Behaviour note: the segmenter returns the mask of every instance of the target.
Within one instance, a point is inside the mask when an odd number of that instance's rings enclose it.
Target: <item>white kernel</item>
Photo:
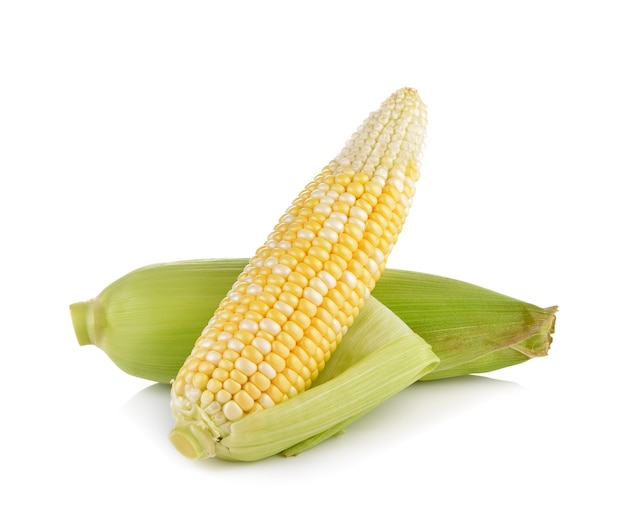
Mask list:
[[[375,172],[376,175],[381,177],[383,178],[387,178],[388,174],[388,170],[386,167],[382,166],[380,166]]]
[[[335,278],[328,272],[323,270],[319,272],[318,276],[326,285],[329,289],[335,288],[337,282]]]
[[[274,308],[278,310],[286,316],[288,317],[293,313],[294,309],[294,308],[285,302],[279,300],[274,304]]]
[[[252,341],[252,345],[258,349],[261,353],[265,355],[271,351],[271,343],[266,339],[259,337],[255,337]]]
[[[322,189],[317,188],[310,193],[310,198],[315,198],[319,199],[326,195],[326,191],[324,190],[320,190]]]
[[[356,201],[356,197],[352,194],[348,192],[345,192],[340,195],[338,199],[343,202],[348,203],[351,207]]]
[[[393,186],[399,191],[402,192],[404,189],[404,181],[398,178],[391,178],[386,182]]]
[[[272,256],[264,260],[264,265],[267,267],[272,267],[276,264],[278,263],[278,259],[276,257]]]
[[[236,291],[232,290],[228,292],[227,296],[231,301],[236,302],[240,302],[242,298],[243,297],[241,293],[240,293]]]
[[[264,408],[269,408],[275,405],[274,401],[272,400],[270,396],[265,393],[262,393],[258,400],[259,404]]]
[[[278,247],[284,250],[288,250],[291,246],[291,242],[284,240],[283,240],[278,243]]]
[[[344,213],[338,212],[332,212],[330,216],[329,217],[333,219],[335,219],[343,223],[344,225],[347,221],[348,217]]]
[[[335,318],[334,317],[331,323],[332,328],[334,331],[336,335],[340,335],[342,330],[342,328],[340,322]]]
[[[255,333],[258,331],[259,327],[258,323],[249,319],[243,319],[239,324],[240,329],[248,332]]]
[[[338,233],[342,232],[344,228],[344,224],[341,220],[334,218],[327,218],[324,223],[324,227],[329,228],[334,231]]]
[[[321,215],[326,216],[331,215],[329,214],[333,211],[330,205],[322,203],[314,206],[314,212]]]
[[[378,248],[375,248],[372,258],[380,265],[384,262],[385,258],[385,254]]]
[[[357,283],[357,278],[353,273],[349,271],[345,271],[342,275],[342,281],[346,283],[351,289],[355,288]]]
[[[223,331],[218,334],[217,339],[219,341],[228,341],[231,337],[232,339],[232,334],[229,332]]]
[[[201,393],[199,389],[192,386],[192,385],[188,384],[186,385],[185,386],[185,396],[189,401],[194,402],[198,401],[200,399]]]
[[[235,338],[231,338],[227,343],[227,347],[232,350],[238,352],[239,352],[243,349],[244,345],[245,344]]]
[[[351,208],[349,213],[351,218],[352,217],[365,221],[367,220],[368,216],[367,212],[363,209],[359,207],[353,206]]]
[[[210,351],[205,355],[205,360],[214,364],[217,364],[222,358],[222,354],[218,352],[214,351]]]
[[[258,366],[259,371],[264,374],[264,375],[270,379],[272,379],[276,376],[276,372],[272,366],[268,363],[266,361],[262,361]]]
[[[365,268],[373,275],[377,274],[379,270],[379,265],[371,258],[369,258],[366,264]]]
[[[235,368],[236,368],[246,375],[249,376],[253,375],[257,370],[257,365],[248,359],[244,357],[239,357],[235,362]]]
[[[302,229],[298,230],[297,234],[297,238],[309,241],[313,240],[315,238],[315,234],[312,230],[306,229]]]
[[[257,295],[262,292],[262,288],[259,284],[253,283],[254,284],[249,284],[246,290],[246,293],[250,295]]]
[[[218,412],[221,408],[221,404],[217,401],[213,401],[205,410],[208,413],[212,415]]]
[[[280,331],[280,325],[273,320],[268,318],[264,318],[260,321],[259,325],[261,329],[273,335],[277,335]]]
[[[233,421],[237,420],[243,416],[243,412],[240,406],[235,402],[235,401],[231,400],[224,404],[223,411],[225,416],[229,421]]]
[[[281,276],[286,277],[290,274],[291,270],[290,268],[286,266],[279,263],[272,267],[272,272],[276,274]]]
[[[198,347],[207,348],[211,348],[215,343],[216,342],[212,339],[208,338],[202,338],[198,340],[197,345]]]
[[[357,218],[351,217],[348,220],[349,223],[352,223],[356,225],[360,230],[364,231],[365,229],[365,224],[363,220]]]
[[[328,287],[324,281],[319,277],[313,277],[309,282],[310,287],[314,289],[320,293],[321,295],[325,295],[328,291]]]
[[[339,235],[336,231],[331,229],[332,228],[323,227],[323,228],[319,230],[318,235],[324,239],[325,239],[331,243],[335,244],[338,240]]]
[[[303,296],[307,299],[312,302],[316,305],[319,306],[321,305],[323,300],[323,296],[316,290],[310,287],[308,287],[304,289]]]

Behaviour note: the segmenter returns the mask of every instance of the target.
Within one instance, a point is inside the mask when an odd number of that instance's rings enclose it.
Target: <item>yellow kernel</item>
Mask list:
[[[244,347],[241,353],[242,357],[246,358],[255,364],[259,364],[263,359],[263,355],[256,347],[249,345]]]
[[[248,380],[248,376],[239,370],[235,368],[229,372],[230,379],[231,379],[241,385],[243,385]]]
[[[277,355],[284,359],[289,355],[290,351],[290,349],[282,342],[278,340],[274,340],[272,344],[272,352]],[[277,367],[277,371],[281,371],[278,369]]]
[[[247,345],[251,343],[255,336],[252,332],[243,330],[237,330],[234,334],[234,338],[238,341],[240,341],[243,345]]]
[[[291,247],[288,251],[288,254],[295,259],[296,259],[297,262],[301,262],[304,257],[305,257],[306,253],[305,251],[300,248],[293,246],[295,247]]]
[[[201,373],[195,373],[197,374],[193,375],[192,381],[192,385],[196,388],[203,390],[208,382],[209,378],[207,374]]]
[[[253,400],[258,400],[261,395],[261,391],[255,384],[251,382],[248,382],[244,384],[243,389],[244,390],[248,393]]]
[[[222,383],[228,378],[229,374],[229,372],[224,369],[225,368],[219,367],[214,370],[211,381],[212,380],[214,379]],[[221,383],[220,386],[221,388]]]
[[[292,369],[293,370],[298,373],[302,370],[303,364],[300,360],[299,358],[292,354],[290,354],[286,361],[287,367]]]
[[[270,308],[268,304],[264,302],[259,300],[254,300],[250,305],[250,312],[247,313],[253,313],[263,318],[267,312]],[[259,320],[260,322],[260,317]]]
[[[234,366],[233,361],[226,359],[222,358],[219,362],[218,364],[218,368],[215,370],[221,369],[228,373],[229,372],[231,371]],[[215,372],[212,374],[215,375]]]
[[[284,326],[284,331],[288,333],[289,335],[293,337],[296,342],[300,340],[303,336],[303,330],[296,322],[289,320]]]
[[[339,309],[339,307],[335,301],[329,298],[324,298],[323,302],[322,302],[321,306],[331,317],[335,316]],[[318,317],[320,317],[320,314],[318,314]]]
[[[298,261],[295,257],[289,254],[284,254],[286,255],[281,256],[279,261],[281,265],[283,265],[287,267],[292,270],[297,265]]]
[[[185,393],[184,392],[185,384],[184,379],[179,376],[174,382],[173,388],[176,395],[181,396]]]
[[[253,407],[254,401],[250,395],[244,390],[239,390],[233,397],[234,401],[239,405],[244,412],[249,411]]]
[[[302,270],[306,271],[311,269],[303,263],[300,263],[292,273],[288,277],[288,281],[284,284],[291,283],[300,287],[302,293],[302,289],[307,286],[310,278],[300,272]],[[299,295],[294,292],[290,292],[296,295]]]
[[[346,187],[346,191],[351,194],[357,198],[359,198],[363,193],[364,192],[364,188],[363,184],[355,181],[353,181]]]
[[[284,293],[279,297],[283,299],[283,295],[287,294],[293,297],[291,298],[287,299],[286,295],[283,300],[292,306],[296,306],[292,300],[294,298],[296,302],[298,298],[302,296],[303,290],[303,286],[293,281],[301,282],[301,274],[295,273],[290,274],[290,279],[287,281],[283,287]],[[291,278],[292,274],[294,278]]]
[[[305,329],[309,327],[311,323],[311,316],[310,316],[302,311],[296,309],[290,318],[290,320],[297,324],[300,328]]]
[[[215,368],[215,365],[211,362],[210,362],[206,360],[200,363],[198,370],[203,373],[210,375]]]
[[[223,388],[228,392],[232,394],[234,394],[241,389],[241,384],[240,384],[232,379],[230,378],[225,380],[223,384]]]
[[[280,404],[284,399],[285,395],[275,384],[271,384],[269,388],[265,392],[273,402],[275,404]]]
[[[285,394],[288,392],[291,387],[291,383],[284,374],[280,373],[273,379],[273,384],[282,392]]]
[[[341,276],[343,271],[339,265],[333,260],[332,259],[324,263],[324,270],[330,274],[334,279],[339,279]]]
[[[260,372],[256,372],[250,379],[250,383],[254,384],[258,389],[262,392],[267,390],[271,383],[268,377]]]
[[[332,252],[340,257],[346,261],[350,261],[352,258],[352,251],[344,244],[340,242],[333,245]]]
[[[288,332],[283,329],[278,335],[277,334],[276,340],[282,343],[288,350],[292,350],[296,345],[296,341],[294,339]]]
[[[222,387],[222,381],[219,380],[215,378],[211,378],[208,382],[206,386],[206,389],[212,393],[217,393]]]
[[[285,359],[276,353],[272,352],[265,356],[265,360],[275,372],[281,372],[285,366]],[[259,369],[263,370],[262,366],[263,362],[259,365]]]
[[[302,298],[304,299],[300,299],[297,307],[297,311],[304,313],[307,317],[313,317],[317,312],[317,306],[313,303],[307,299]]]
[[[335,263],[339,268],[341,274],[345,270],[347,266],[347,260],[340,256],[335,253],[332,253],[330,257],[332,261],[336,262]]]
[[[315,247],[322,250],[327,252],[331,250],[332,244],[330,241],[321,235],[314,238],[311,243],[313,245],[309,251],[309,255],[315,255],[315,252],[310,252]],[[320,234],[326,230],[328,230],[324,228],[320,230]]]
[[[346,233],[342,233],[339,239],[339,244],[343,245],[349,250],[351,256],[354,251],[358,248],[358,241],[352,234]]]
[[[325,323],[328,325],[332,324],[332,321],[334,316],[328,311],[324,305],[323,306],[318,308],[318,313],[317,311],[316,317],[320,319]]]
[[[333,211],[347,216],[351,207],[348,203],[344,201],[338,200],[333,203],[332,207]]]
[[[378,183],[374,181],[368,181],[365,185],[365,190],[367,194],[371,194],[377,198],[382,192],[383,186]]]
[[[308,281],[316,275],[317,271],[313,266],[318,264],[317,259],[315,258],[311,259],[311,256],[307,255],[304,261],[297,266],[293,274],[298,274],[302,277],[298,280],[298,284],[304,288],[308,285]]]
[[[201,407],[205,407],[209,404],[213,402],[215,400],[214,395],[213,393],[207,390],[202,391],[201,400]]]
[[[283,325],[287,320],[287,318],[285,314],[275,308],[273,308],[268,311],[266,318],[272,321],[273,321],[279,325]]]
[[[323,267],[323,262],[318,256],[312,255],[307,255],[303,261],[305,263],[311,268],[311,273],[314,274],[320,271]],[[316,247],[312,247],[312,249],[314,248]]]

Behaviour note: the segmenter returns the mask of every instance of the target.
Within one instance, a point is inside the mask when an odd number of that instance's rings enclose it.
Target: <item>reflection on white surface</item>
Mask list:
[[[456,417],[470,413],[475,409],[491,401],[511,398],[525,389],[513,382],[483,376],[472,375],[435,381],[419,382],[404,390],[349,426],[342,437],[359,444],[384,437],[389,430],[395,431],[398,442],[408,441],[431,429]],[[121,411],[131,424],[135,425],[145,438],[156,445],[169,446],[167,435],[173,423],[169,407],[170,385],[156,383],[140,390],[122,407]]]

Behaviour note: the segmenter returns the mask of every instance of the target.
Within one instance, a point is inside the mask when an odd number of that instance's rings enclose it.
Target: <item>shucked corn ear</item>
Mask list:
[[[92,344],[99,347],[125,372],[141,378],[166,383],[172,381],[188,354],[188,349],[247,263],[246,259],[208,259],[156,264],[136,269],[115,281],[92,300],[71,304],[70,308],[75,334],[80,345]],[[548,354],[554,327],[556,307],[543,308],[458,280],[422,273],[386,268],[372,294],[430,344],[441,363],[421,380],[492,371]],[[324,375],[331,367],[343,365],[351,356],[347,341],[367,325],[353,324],[324,369]]]
[[[414,194],[426,124],[426,110],[416,90],[405,88],[394,93],[368,117],[337,157],[327,165],[297,197],[283,215],[266,241],[250,260],[205,327],[172,384],[171,402],[175,425],[169,437],[177,449],[187,456],[208,457],[216,455],[216,445],[230,433],[232,425],[246,416],[280,404],[308,389],[360,311],[384,268],[388,256],[402,228]]]

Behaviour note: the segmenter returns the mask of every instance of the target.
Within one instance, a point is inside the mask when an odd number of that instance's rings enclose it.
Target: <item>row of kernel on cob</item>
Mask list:
[[[308,389],[361,309],[379,277],[406,218],[414,193],[425,134],[426,110],[416,90],[405,88],[396,92],[368,117],[335,160],[331,161],[298,196],[279,221],[263,246],[257,250],[211,318],[173,382],[170,402],[176,423],[170,435],[171,442],[183,453],[192,456],[211,456],[215,454],[214,445],[230,433],[232,425],[244,416],[279,404]]]

